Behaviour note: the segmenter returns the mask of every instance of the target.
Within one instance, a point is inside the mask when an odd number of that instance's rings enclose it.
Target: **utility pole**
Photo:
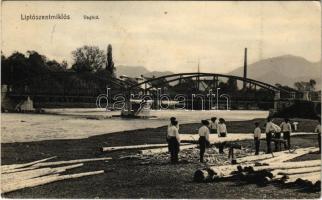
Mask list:
[[[243,90],[246,90],[246,86],[247,72],[247,48],[245,48],[244,55],[244,69],[243,80],[244,78],[243,83]]]

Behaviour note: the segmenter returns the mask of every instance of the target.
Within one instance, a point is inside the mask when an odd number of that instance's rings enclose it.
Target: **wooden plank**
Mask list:
[[[63,180],[78,178],[82,177],[87,176],[95,175],[104,173],[104,170],[100,170],[98,171],[88,172],[75,174],[67,175],[60,175],[62,176],[56,175],[52,175],[43,177],[35,178],[27,180],[24,180],[18,183],[7,184],[1,185],[1,193],[5,193],[14,191],[25,188],[33,187],[50,183]]]
[[[87,162],[99,161],[106,160],[110,160],[113,158],[109,157],[105,157],[103,158],[99,158],[83,159],[74,160],[64,161],[48,162],[43,163],[39,163],[34,166],[40,167],[53,166],[57,165],[70,164],[80,163]]]

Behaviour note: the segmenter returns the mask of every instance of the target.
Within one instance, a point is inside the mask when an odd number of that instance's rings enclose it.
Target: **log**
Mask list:
[[[196,170],[194,174],[193,180],[196,182],[206,182],[209,178],[210,177],[208,172],[207,170],[203,170],[199,169],[200,170]]]
[[[227,137],[218,137],[218,134],[210,134],[209,136],[210,144],[217,144],[225,142],[235,142],[245,140],[253,140],[254,138],[253,134],[240,134],[235,133],[231,134],[228,134]],[[198,141],[199,137],[199,135],[197,134],[180,134],[181,143],[182,142],[196,143]]]
[[[11,182],[15,182],[23,180],[25,180],[33,178],[50,174],[60,173],[66,171],[66,170],[83,166],[83,163],[79,164],[78,164],[61,167],[55,168],[44,168],[32,170],[25,171],[16,173],[4,174],[1,177],[2,184],[4,184],[10,181]]]
[[[106,147],[102,147],[101,150],[101,151],[106,152],[116,151],[121,150],[128,150],[135,149],[150,148],[157,147],[155,148],[160,147],[166,147],[169,145],[167,144],[145,144],[143,145],[139,145],[123,146]],[[185,145],[189,143],[181,143],[181,145]]]
[[[106,160],[110,160],[113,158],[109,157],[105,157],[103,158],[99,158],[83,159],[74,160],[64,161],[48,162],[35,164],[34,166],[41,167],[51,166],[67,164],[71,164],[87,162],[98,161]]]
[[[168,147],[163,147],[165,148],[148,149],[144,150],[140,150],[139,152],[144,155],[150,155],[164,153],[168,152]],[[180,150],[195,148],[199,145],[194,144],[190,144],[188,145],[180,146]]]
[[[4,193],[10,192],[25,188],[38,186],[58,181],[76,178],[80,178],[81,177],[95,175],[104,173],[104,170],[100,170],[98,171],[88,172],[75,174],[67,175],[60,175],[62,176],[57,175],[53,175],[31,179],[23,181],[19,183],[15,183],[11,184],[1,185],[1,192]]]
[[[291,133],[291,136],[301,136],[304,135],[302,136],[309,135],[317,135],[317,133],[313,132],[295,132]]]
[[[321,160],[311,160],[307,161],[291,162],[277,163],[273,163],[269,165],[265,166],[253,166],[250,168],[254,171],[266,170],[283,169],[294,169],[298,168],[313,167],[321,166]]]
[[[275,160],[281,159],[286,155],[295,155],[289,152],[291,151],[287,150],[284,150],[286,151],[275,152],[272,154],[265,154],[249,156],[238,158],[237,159],[237,163],[244,163],[256,161],[264,161],[261,163],[265,163],[265,159],[267,159],[266,162],[268,163]],[[294,152],[296,153],[300,151],[308,150],[308,152],[313,151],[318,148],[310,147],[308,148],[304,148],[298,149]],[[269,160],[270,159],[272,160]]]
[[[48,160],[50,160],[56,158],[56,156],[52,156],[54,157],[51,157],[35,161],[27,163],[21,164],[5,165],[1,166],[1,173],[6,173],[4,172],[9,171],[13,169],[21,168],[30,166],[35,165],[35,164],[44,162]]]
[[[279,154],[273,158],[260,161],[260,163],[266,163],[268,164],[276,162],[284,162],[300,156],[304,155],[308,153],[313,152],[318,150],[318,148],[313,147],[309,147],[307,148],[303,148],[297,149],[293,152],[285,151],[281,154]]]
[[[8,170],[2,173],[3,174],[7,174],[20,172],[25,171],[36,169],[38,167],[30,166],[32,167],[22,168]]]
[[[210,134],[209,139],[211,144],[215,144],[225,142],[233,142],[245,140],[253,140],[254,138],[253,133],[228,133],[227,137],[218,137],[218,134]],[[180,136],[181,142],[185,142],[194,143],[198,141],[199,137],[199,135],[195,133],[191,133],[193,134],[180,134]],[[308,132],[297,132],[295,133],[291,133],[291,136],[312,135],[316,134],[318,133]],[[261,137],[262,140],[266,138],[266,134],[262,132]]]
[[[241,172],[240,169],[244,167],[246,167],[245,166],[237,165],[223,165],[221,166],[212,166],[207,168],[208,173],[213,177],[220,178],[225,178],[230,177],[236,174]],[[247,164],[246,166],[250,166],[254,166],[254,164]]]
[[[288,175],[286,180],[285,183],[290,183],[297,182],[301,184],[303,183],[307,183],[311,185],[312,186],[318,182],[321,178],[321,172],[313,172],[311,173],[307,173],[303,175],[303,174]]]
[[[301,168],[287,169],[281,170],[283,169],[274,170],[273,172],[277,174],[278,175],[288,175],[303,174],[307,173],[320,172],[321,170],[321,166],[318,166],[314,167],[305,167]]]

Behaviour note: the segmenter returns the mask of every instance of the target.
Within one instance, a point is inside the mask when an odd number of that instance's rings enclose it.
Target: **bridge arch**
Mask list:
[[[196,78],[198,79],[202,77],[213,77],[215,81],[216,79],[218,82],[218,78],[232,78],[232,79],[252,84],[253,85],[266,89],[273,92],[277,92],[289,94],[296,91],[297,92],[296,90],[292,91],[277,87],[273,85],[260,81],[248,78],[238,77],[240,76],[228,75],[224,74],[208,73],[180,73],[178,74],[174,74],[162,76],[150,79],[134,85],[130,86],[129,89],[132,90],[139,88],[142,88],[142,86],[158,81],[163,80],[162,84],[164,84],[182,80],[187,79]],[[156,88],[156,87],[152,85],[150,86],[145,88],[145,90],[151,90],[152,88]],[[168,80],[166,79],[171,78],[173,79]]]

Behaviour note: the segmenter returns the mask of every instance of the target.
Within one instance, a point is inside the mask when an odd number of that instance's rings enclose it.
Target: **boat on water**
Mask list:
[[[121,113],[121,117],[124,118],[148,118],[152,116],[150,116],[150,112],[152,105],[152,101],[142,100],[143,101],[135,100],[131,100],[131,101],[127,103],[124,109],[122,109]]]

